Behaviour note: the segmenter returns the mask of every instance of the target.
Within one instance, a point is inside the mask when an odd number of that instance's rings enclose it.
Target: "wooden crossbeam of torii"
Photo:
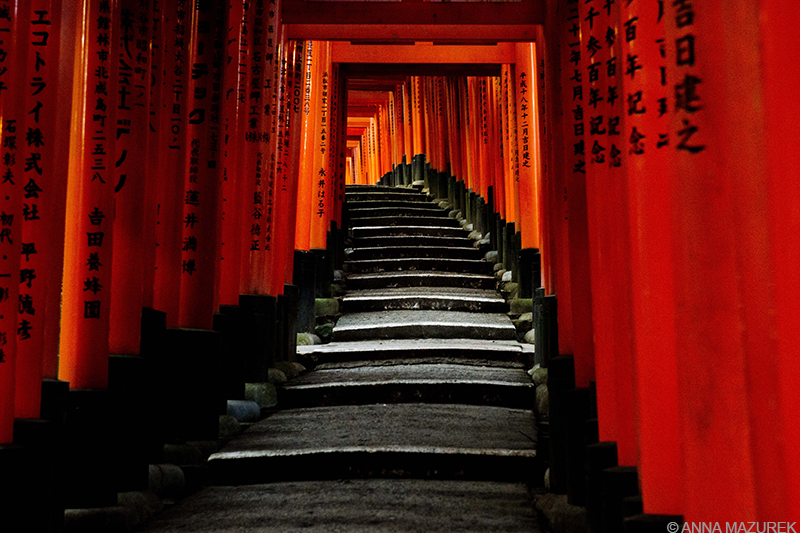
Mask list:
[[[544,4],[541,0],[523,0],[519,2],[421,2],[417,1],[383,2],[313,2],[313,7],[306,0],[291,0],[284,3],[282,17],[292,39],[322,39],[336,41],[362,41],[371,43],[388,42],[430,41],[443,42],[508,42],[533,40],[534,26],[543,22],[545,13]]]

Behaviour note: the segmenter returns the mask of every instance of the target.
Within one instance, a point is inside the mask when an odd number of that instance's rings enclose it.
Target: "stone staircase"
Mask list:
[[[375,186],[347,186],[346,214],[351,234],[345,264],[347,293],[342,300],[343,316],[337,321],[330,344],[298,347],[299,355],[314,365],[312,370],[286,383],[279,393],[279,411],[255,424],[208,460],[215,486],[204,489],[153,521],[145,531],[276,531],[393,531],[538,532],[530,486],[541,484],[543,466],[536,454],[536,424],[533,410],[534,386],[523,365],[525,348],[516,341],[506,302],[496,293],[492,268],[459,223],[418,190]]]

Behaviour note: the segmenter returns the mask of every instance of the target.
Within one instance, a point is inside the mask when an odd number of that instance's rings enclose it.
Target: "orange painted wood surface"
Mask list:
[[[24,145],[20,142],[18,159],[27,163],[36,157],[38,169],[23,173],[34,179],[40,191],[31,188],[18,199],[17,217],[21,232],[14,241],[16,254],[20,254],[20,272],[25,271],[29,280],[19,285],[19,301],[17,327],[17,350],[15,416],[19,418],[36,418],[40,416],[41,384],[44,373],[46,320],[59,320],[47,314],[47,303],[51,298],[60,301],[60,280],[63,257],[63,240],[53,238],[64,225],[58,217],[65,199],[62,184],[66,182],[67,174],[56,153],[58,147],[57,122],[59,107],[69,103],[59,101],[59,78],[60,32],[62,20],[61,4],[52,0],[38,0],[21,5],[19,16],[24,28],[20,37],[20,49],[25,51],[24,64],[18,65],[25,77],[25,86],[33,88],[25,93],[23,109],[26,113],[19,122],[19,140],[25,139]],[[20,188],[29,182],[21,176]]]
[[[250,2],[246,3],[247,13],[244,0],[236,0],[230,3],[229,9],[226,48],[226,59],[224,76],[225,86],[222,96],[223,150],[222,159],[222,202],[219,279],[218,284],[218,305],[238,305],[241,270],[242,237],[241,233],[243,190],[244,179],[241,166],[242,156],[241,146],[246,117],[247,77],[249,58]]]
[[[314,104],[319,79],[315,74],[320,53],[319,49],[322,45],[320,41],[305,41],[304,85],[302,101],[302,138],[300,144],[297,219],[295,238],[295,248],[301,250],[310,250],[311,207],[313,186],[313,158],[307,156],[312,153],[315,139],[314,130],[316,108]]]
[[[220,234],[220,178],[223,146],[221,116],[222,69],[226,31],[226,3],[222,0],[216,0],[207,4],[196,4],[191,12],[192,38],[188,58],[191,66],[188,98],[186,110],[188,116],[186,167],[184,178],[182,227],[183,243],[181,261],[181,294],[179,326],[210,330],[212,326],[216,289]]]
[[[632,274],[633,322],[635,345],[635,365],[637,388],[639,455],[639,473],[645,512],[653,514],[682,514],[681,450],[680,446],[676,340],[670,213],[673,208],[669,188],[669,163],[670,147],[661,140],[661,135],[668,137],[667,86],[661,74],[665,64],[663,19],[656,4],[634,0],[620,11],[622,57],[635,56],[643,68],[633,76],[623,76],[625,107],[623,138],[626,142],[631,247],[630,268]]]
[[[519,43],[517,49],[515,91],[517,99],[517,113],[516,117],[519,153],[519,194],[520,228],[523,248],[539,248],[539,226],[537,182],[537,155],[539,134],[538,113],[536,109],[536,93],[534,63],[535,59],[534,43]]]
[[[159,121],[161,144],[159,151],[159,176],[174,176],[175,179],[163,180],[157,190],[157,200],[158,204],[156,238],[157,243],[154,294],[154,308],[166,313],[167,327],[177,327],[179,323],[182,256],[182,248],[191,243],[184,243],[182,229],[184,224],[183,209],[185,198],[184,184],[182,180],[186,173],[187,139],[188,122],[185,110],[188,106],[189,72],[184,63],[189,53],[189,43],[178,35],[178,31],[184,31],[188,21],[186,11],[179,11],[175,5],[163,4],[163,59],[165,76],[163,81],[165,93],[162,98],[164,106]]]
[[[581,45],[580,32],[571,31],[577,24],[578,6],[572,5],[560,13],[558,40],[561,46],[560,55],[561,70],[560,82],[563,89],[560,94],[563,122],[553,136],[564,135],[564,148],[562,153],[564,168],[568,234],[570,283],[572,302],[573,346],[576,386],[588,388],[595,379],[595,368],[593,304],[589,247],[586,189],[586,138],[583,121],[586,91],[581,63]]]
[[[19,89],[27,84],[26,53],[29,21],[17,12],[16,7],[12,4],[8,19],[0,19],[0,48],[3,52],[0,56],[0,89],[0,133],[2,137],[2,164],[0,168],[6,178],[0,185],[0,235],[4,236],[0,242],[0,444],[12,443],[15,412],[15,398],[19,288],[18,278],[20,269],[20,242],[22,235],[21,207],[26,164],[23,157],[27,145],[24,127],[24,115],[25,91]]]
[[[115,216],[113,223],[114,238],[109,343],[109,350],[115,354],[135,355],[139,353],[143,292],[145,233],[145,223],[147,212],[158,209],[156,205],[147,201],[148,164],[149,150],[148,136],[150,124],[150,55],[147,46],[137,46],[137,41],[150,41],[150,8],[137,0],[120,0],[120,28],[110,60],[118,62],[118,92],[108,104],[116,106],[115,143],[114,158],[117,176],[114,185]]]
[[[771,240],[769,255],[774,274],[774,285],[780,289],[775,292],[775,329],[777,364],[778,418],[783,451],[777,454],[781,467],[779,474],[771,469],[765,479],[759,481],[759,520],[772,520],[771,516],[784,516],[775,520],[800,520],[800,464],[792,453],[800,444],[800,429],[796,423],[800,410],[798,395],[800,388],[800,363],[795,354],[800,331],[794,326],[800,317],[800,287],[795,268],[800,262],[800,244],[795,237],[800,232],[799,185],[800,153],[794,148],[800,140],[796,126],[800,117],[800,108],[797,104],[800,85],[800,66],[795,60],[787,61],[786,47],[794,38],[795,22],[800,16],[800,5],[786,0],[760,1],[759,24],[763,99],[765,114],[765,138],[770,140],[764,148],[767,168],[768,221]],[[775,487],[762,488],[765,483],[774,483]],[[761,394],[763,390],[753,390],[753,394]],[[771,507],[770,498],[774,498],[775,507]],[[768,449],[758,453],[774,453]]]
[[[118,88],[116,71],[118,65],[114,58],[112,45],[119,26],[119,4],[113,1],[90,0],[84,13],[85,21],[80,52],[80,88],[75,96],[82,112],[74,112],[73,133],[81,142],[77,143],[68,184],[63,292],[62,298],[61,343],[59,378],[70,383],[71,388],[106,389],[108,382],[108,352],[111,286],[115,181],[116,177],[114,143],[116,131],[116,108],[114,101]]]

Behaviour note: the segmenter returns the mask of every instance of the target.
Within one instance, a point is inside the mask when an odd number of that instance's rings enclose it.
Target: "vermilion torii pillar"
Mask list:
[[[582,38],[580,49],[580,75],[584,77],[582,114],[585,139],[587,212],[589,226],[595,353],[595,368],[597,380],[597,403],[600,440],[617,442],[619,465],[636,466],[637,450],[633,397],[633,345],[631,317],[630,272],[628,261],[630,250],[627,214],[627,191],[624,168],[627,155],[622,131],[623,109],[620,93],[622,73],[633,78],[642,67],[631,70],[630,62],[624,62],[620,56],[620,36],[617,4],[605,6],[581,3],[579,8]]]
[[[197,4],[189,11],[191,15],[191,43],[188,57],[191,73],[187,103],[188,129],[187,164],[184,187],[183,234],[184,247],[181,262],[181,304],[179,326],[184,327],[211,330],[213,321],[216,272],[219,246],[220,185],[219,180],[222,157],[221,99],[224,50],[226,4],[221,0]]]
[[[671,152],[670,191],[674,204],[671,221],[676,315],[676,344],[680,423],[684,457],[683,482],[685,521],[715,520],[729,521],[797,520],[800,513],[797,484],[797,396],[797,379],[796,330],[787,328],[798,317],[796,266],[797,194],[796,149],[797,88],[798,72],[796,62],[786,60],[798,7],[785,2],[733,2],[722,3],[678,2],[665,4],[667,104],[671,106],[668,139]]]
[[[121,12],[119,37],[112,49],[112,60],[118,62],[118,90],[112,101],[117,109],[115,129],[115,153],[114,158],[117,175],[114,191],[115,213],[113,224],[115,237],[113,251],[112,286],[109,348],[112,354],[139,354],[143,291],[145,232],[145,220],[155,220],[146,213],[158,207],[147,201],[148,159],[149,149],[148,142],[150,105],[150,50],[147,44],[150,40],[151,14],[148,5],[135,0],[120,0]]]
[[[523,248],[539,248],[539,227],[537,155],[539,135],[538,113],[535,98],[535,52],[533,43],[519,43],[517,47],[517,53],[515,89],[517,100],[517,127],[519,158],[519,184],[520,222]]]
[[[586,76],[581,67],[582,44],[578,4],[570,4],[563,10],[558,41],[561,45],[561,95],[563,112],[561,127],[554,132],[554,136],[563,135],[564,147],[562,158],[564,169],[568,219],[567,224],[569,250],[568,255],[570,276],[569,280],[572,297],[573,352],[575,364],[575,379],[577,387],[588,387],[595,378],[594,329],[586,193],[586,138],[583,121],[588,92],[585,83]]]
[[[314,129],[316,108],[313,104],[319,78],[315,73],[318,71],[320,41],[305,41],[304,83],[301,108],[302,112],[302,136],[299,148],[297,224],[295,235],[295,248],[301,250],[310,250],[311,209],[313,174],[313,158],[309,157],[312,152],[315,138]]]
[[[187,111],[188,77],[191,69],[186,65],[190,47],[185,32],[189,21],[186,10],[173,3],[162,5],[163,15],[163,47],[164,79],[163,112],[156,111],[160,116],[158,123],[160,130],[161,146],[159,150],[159,176],[170,176],[174,178],[163,180],[157,190],[158,213],[156,234],[157,244],[154,295],[154,307],[166,313],[167,327],[177,327],[179,322],[181,280],[182,248],[191,244],[182,239],[184,195],[184,184],[181,179],[186,173]]]
[[[243,199],[242,187],[244,182],[241,170],[241,133],[244,129],[245,121],[245,106],[247,91],[247,69],[249,65],[248,43],[249,43],[250,16],[249,9],[252,3],[246,2],[247,12],[244,0],[235,0],[229,5],[228,26],[228,34],[226,44],[227,59],[224,76],[226,85],[222,95],[223,135],[222,208],[219,280],[219,305],[238,305],[242,242],[241,225],[241,203]]]
[[[59,80],[59,56],[61,17],[60,3],[52,0],[35,0],[21,7],[20,17],[28,31],[21,31],[20,42],[27,51],[24,64],[19,67],[25,75],[25,83],[18,88],[26,86],[24,107],[25,117],[21,117],[19,140],[26,139],[20,146],[23,161],[36,159],[41,174],[29,172],[40,190],[31,188],[23,193],[19,222],[22,230],[19,241],[15,241],[17,253],[21,253],[20,271],[28,280],[19,285],[19,317],[17,327],[17,354],[15,414],[19,418],[38,418],[40,414],[45,342],[45,320],[58,320],[46,312],[48,299],[59,298],[59,281],[60,271],[57,259],[63,252],[63,241],[53,238],[59,227],[57,215],[59,206],[64,200],[60,183],[67,180],[63,165],[58,165],[55,152],[57,144],[56,126]]]
[[[631,244],[630,269],[632,274],[633,322],[638,413],[639,475],[645,512],[651,514],[679,515],[682,509],[681,464],[677,369],[675,345],[676,340],[670,214],[673,208],[669,190],[668,99],[667,83],[664,75],[665,53],[663,14],[656,3],[634,0],[621,8],[620,26],[623,58],[634,57],[643,68],[633,76],[623,76],[624,129],[622,135],[628,156],[626,166],[628,189]]]
[[[92,0],[87,3],[84,31],[81,39],[84,44],[79,98],[83,112],[74,113],[73,132],[82,142],[76,144],[76,153],[72,154],[67,199],[65,250],[59,378],[69,382],[71,388],[90,389],[105,389],[108,383],[108,351],[112,261],[112,238],[114,214],[115,161],[116,107],[114,103],[118,87],[112,43],[118,30],[119,6],[115,1]]]
[[[331,202],[331,184],[333,180],[330,167],[330,149],[329,128],[330,112],[329,99],[331,78],[330,45],[328,41],[319,42],[319,80],[320,84],[317,96],[310,104],[316,107],[315,117],[314,140],[311,152],[306,153],[306,157],[313,158],[312,176],[312,194],[310,220],[310,239],[309,244],[311,249],[324,249],[327,244],[328,221],[330,216]]]
[[[786,61],[786,46],[791,42],[796,22],[800,16],[800,4],[785,0],[760,2],[761,16],[745,22],[760,20],[762,71],[765,117],[765,138],[770,140],[765,147],[767,170],[769,229],[772,237],[769,255],[774,271],[774,284],[781,289],[775,294],[776,321],[775,326],[778,360],[776,364],[783,451],[781,475],[785,481],[772,490],[783,491],[784,496],[778,496],[779,507],[769,508],[769,499],[775,497],[774,491],[760,490],[759,503],[765,507],[759,518],[770,516],[785,516],[787,520],[800,520],[800,461],[787,460],[800,445],[800,428],[796,422],[800,417],[800,404],[797,400],[797,392],[800,388],[800,370],[795,350],[800,338],[800,330],[795,327],[800,319],[800,285],[797,278],[796,265],[800,264],[800,249],[796,237],[800,232],[800,211],[798,205],[800,178],[800,154],[795,148],[800,140],[796,125],[800,122],[800,106],[796,105],[800,97],[800,64],[796,61]],[[761,390],[754,390],[752,394],[760,394]]]
[[[252,53],[250,58],[245,109],[245,128],[243,148],[244,162],[242,171],[244,196],[242,202],[243,217],[240,237],[243,241],[240,293],[267,295],[269,288],[268,273],[273,220],[272,191],[274,172],[273,164],[275,140],[272,134],[272,107],[275,36],[269,33],[269,28],[273,26],[268,16],[269,8],[263,0],[251,5],[250,44]]]
[[[0,242],[0,444],[12,443],[15,411],[15,396],[18,316],[17,309],[19,298],[20,243],[22,232],[21,207],[25,173],[24,168],[23,149],[26,145],[26,136],[22,126],[24,97],[29,88],[26,83],[26,71],[24,67],[27,31],[27,23],[12,4],[9,18],[0,20],[0,83],[0,118],[2,122],[2,163],[0,169],[4,177],[0,190],[0,235],[4,236]]]

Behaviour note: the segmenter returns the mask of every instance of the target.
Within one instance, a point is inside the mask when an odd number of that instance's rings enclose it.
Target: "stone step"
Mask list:
[[[392,198],[372,200],[366,200],[359,198],[357,199],[349,199],[343,204],[344,210],[360,209],[383,208],[434,208],[441,211],[441,209],[437,204],[430,202],[427,198],[421,199],[408,200],[400,198],[396,199]]]
[[[452,363],[424,363],[407,360],[383,364],[370,363],[362,366],[345,366],[320,368],[287,382],[281,392],[281,405],[285,408],[293,408],[338,405],[359,405],[379,403],[403,403],[407,402],[488,405],[521,408],[532,408],[534,401],[534,385],[524,369],[489,365],[483,366]]]
[[[533,355],[534,346],[506,340],[464,339],[388,339],[346,342],[333,342],[326,344],[297,347],[297,355],[318,368],[326,364],[339,364],[345,362],[392,360],[404,360],[415,359],[432,363],[458,361],[461,365],[471,361],[479,363],[491,361],[495,364],[499,361],[517,363]]]
[[[461,259],[480,260],[484,255],[482,251],[473,247],[411,246],[385,246],[381,247],[361,247],[348,249],[346,256],[347,261],[355,261],[385,259],[422,258]]]
[[[497,481],[533,481],[541,465],[536,455],[536,431],[534,413],[530,410],[488,406],[408,403],[325,407],[282,410],[256,424],[217,453],[210,456],[208,464],[213,480],[218,484],[246,484],[293,480],[314,480],[380,477],[413,477],[447,479],[489,479]]]
[[[398,189],[400,190],[390,190],[379,192],[346,192],[345,197],[346,204],[352,201],[360,202],[379,201],[427,202],[433,201],[429,195],[412,190]]]
[[[399,479],[365,479],[286,482],[253,485],[208,487],[165,510],[143,530],[149,533],[228,533],[237,532],[270,533],[387,533],[423,531],[427,533],[540,533],[530,490],[524,483],[485,481]]]
[[[420,194],[420,190],[415,188],[386,186],[380,185],[354,185],[350,184],[345,186],[345,190],[346,194],[353,193],[361,193],[365,192],[372,193],[397,193]]]
[[[364,226],[352,228],[354,238],[358,238],[392,236],[414,236],[437,237],[453,237],[464,238],[468,236],[468,232],[459,225],[455,226],[436,226],[408,225],[399,224],[387,226]]]
[[[459,287],[481,289],[495,289],[496,281],[493,276],[484,274],[430,271],[416,270],[418,271],[394,272],[355,273],[349,273],[346,281],[348,289],[355,290],[402,287]]]
[[[456,311],[406,310],[389,310],[348,314],[341,317],[334,328],[332,336],[334,341],[347,341],[389,339],[440,338],[447,339],[464,338],[498,340],[514,340],[516,336],[515,328],[507,315]]]
[[[455,219],[447,217],[445,213],[444,217],[438,216],[370,216],[350,219],[350,227],[357,228],[368,226],[407,226],[411,225],[456,228],[461,228],[461,224]]]
[[[380,207],[356,208],[350,208],[346,210],[346,214],[349,218],[349,220],[354,222],[360,219],[367,218],[371,219],[378,217],[399,217],[416,218],[416,217],[449,219],[447,212],[435,205],[425,206],[423,207]]]
[[[429,246],[452,247],[472,247],[474,240],[467,237],[465,232],[464,236],[457,237],[453,236],[408,235],[384,235],[354,238],[352,241],[352,248],[364,248],[386,246]]]
[[[442,271],[452,273],[475,273],[487,275],[492,273],[493,264],[479,259],[459,259],[437,258],[419,257],[415,258],[394,258],[344,261],[344,269],[349,272],[356,273],[402,271],[422,270],[427,271]]]
[[[344,313],[382,310],[405,309],[410,310],[415,309],[465,311],[493,313],[499,313],[508,312],[509,307],[505,300],[494,290],[485,290],[445,287],[399,287],[395,288],[356,290],[348,291],[342,301],[342,309]]]

